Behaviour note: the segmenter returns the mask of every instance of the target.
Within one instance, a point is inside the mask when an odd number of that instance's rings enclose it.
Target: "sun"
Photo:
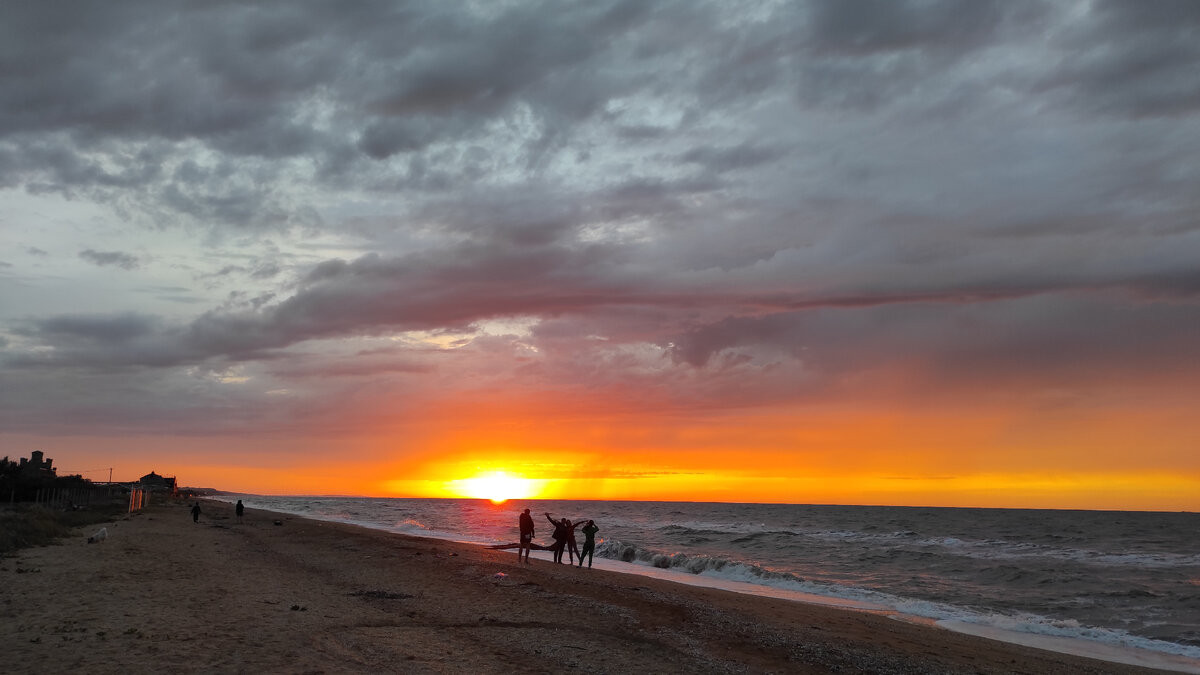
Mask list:
[[[533,480],[510,475],[503,471],[493,471],[485,473],[478,474],[473,477],[451,481],[448,487],[450,491],[463,497],[479,499],[488,499],[497,505],[511,499],[528,498],[537,491]]]

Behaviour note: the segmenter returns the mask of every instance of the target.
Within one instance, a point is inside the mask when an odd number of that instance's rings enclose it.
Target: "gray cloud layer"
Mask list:
[[[60,394],[70,378],[132,373],[159,383],[74,406],[134,417],[159,386],[182,391],[202,373],[241,366],[270,386],[283,387],[327,367],[343,376],[417,378],[447,367],[469,373],[513,363],[512,375],[540,386],[570,386],[585,358],[611,367],[588,375],[643,386],[650,370],[674,388],[685,370],[710,378],[710,406],[728,396],[732,372],[763,384],[738,386],[738,395],[761,401],[831,391],[856,374],[906,359],[952,389],[963,370],[1024,374],[1034,382],[1049,369],[1083,388],[1117,362],[1129,376],[1169,375],[1169,359],[1196,362],[1195,310],[1200,284],[1200,72],[1200,6],[1193,2],[803,2],[799,3],[598,2],[483,5],[384,2],[206,3],[6,3],[0,12],[0,193],[101,204],[131,229],[193,233],[207,246],[250,251],[239,261],[156,250],[153,257],[88,247],[77,256],[90,265],[150,275],[179,258],[197,281],[227,293],[193,316],[156,316],[125,296],[85,313],[38,306],[5,314],[2,367],[24,390],[3,400],[13,423]],[[415,350],[396,359],[354,356],[352,341],[401,339],[411,332],[463,340],[458,362]],[[55,246],[33,235],[0,252],[6,278],[31,286]],[[284,398],[247,396],[245,409],[283,405]],[[315,251],[303,261],[279,254],[279,244]],[[791,385],[762,374],[773,368],[794,377]],[[183,413],[167,409],[163,424],[179,424]]]

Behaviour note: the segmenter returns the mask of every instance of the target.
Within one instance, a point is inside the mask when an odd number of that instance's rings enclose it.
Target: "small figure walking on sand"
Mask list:
[[[201,513],[200,503],[196,502],[191,509],[191,513],[193,518],[193,523],[198,523],[198,519]]]
[[[521,562],[522,551],[524,551],[524,562],[528,564],[530,549],[534,533],[534,523],[530,513],[530,509],[526,508],[519,516],[520,540],[518,550],[518,561]]]
[[[585,556],[588,558],[588,567],[592,568],[592,560],[594,553],[595,542],[594,537],[599,528],[595,524],[593,520],[588,520],[586,525],[581,529],[585,536],[585,540],[582,551],[579,556],[579,567],[583,567],[583,560]]]
[[[243,521],[244,512],[245,508],[241,500],[239,499],[236,504],[235,509],[236,520],[239,524]]]

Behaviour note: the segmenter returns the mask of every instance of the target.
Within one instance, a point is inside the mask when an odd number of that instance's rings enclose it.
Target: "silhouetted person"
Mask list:
[[[570,520],[564,518],[562,521],[565,529],[566,538],[565,543],[568,556],[569,564],[574,564],[575,559],[579,557],[579,550],[576,543],[575,532],[575,528],[581,524],[581,521],[572,524]]]
[[[519,516],[520,540],[518,551],[518,560],[521,561],[522,551],[524,551],[524,562],[528,564],[528,561],[532,539],[534,535],[534,523],[530,513],[530,509],[526,508]]]
[[[199,504],[197,501],[193,506],[191,510],[192,517],[194,523],[198,523],[198,518],[201,513],[201,509]]]
[[[236,519],[238,523],[242,523],[245,508],[241,500],[239,499],[236,504],[235,509]]]
[[[552,537],[554,541],[552,549],[554,562],[561,564],[561,559],[566,541],[566,528],[562,521],[557,521],[552,518],[548,512],[544,515],[555,528]]]
[[[582,551],[579,556],[579,567],[582,567],[584,557],[588,557],[588,567],[592,568],[592,560],[594,553],[595,542],[594,537],[599,528],[595,524],[593,520],[588,520],[586,525],[581,529],[585,536],[585,540]]]

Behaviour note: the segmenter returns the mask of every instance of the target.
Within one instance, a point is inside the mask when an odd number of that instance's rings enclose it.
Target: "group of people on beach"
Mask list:
[[[518,549],[518,560],[528,563],[530,550],[534,547],[552,552],[554,562],[560,564],[565,550],[568,557],[568,564],[574,564],[578,558],[578,567],[582,568],[585,556],[589,567],[591,569],[595,545],[595,534],[600,530],[593,520],[571,522],[568,518],[556,520],[546,511],[545,516],[554,528],[552,535],[553,543],[550,547],[538,546],[532,542],[535,530],[533,518],[530,514],[530,509],[526,507],[519,517],[520,541]],[[581,552],[577,545],[575,531],[578,527],[586,538]]]

